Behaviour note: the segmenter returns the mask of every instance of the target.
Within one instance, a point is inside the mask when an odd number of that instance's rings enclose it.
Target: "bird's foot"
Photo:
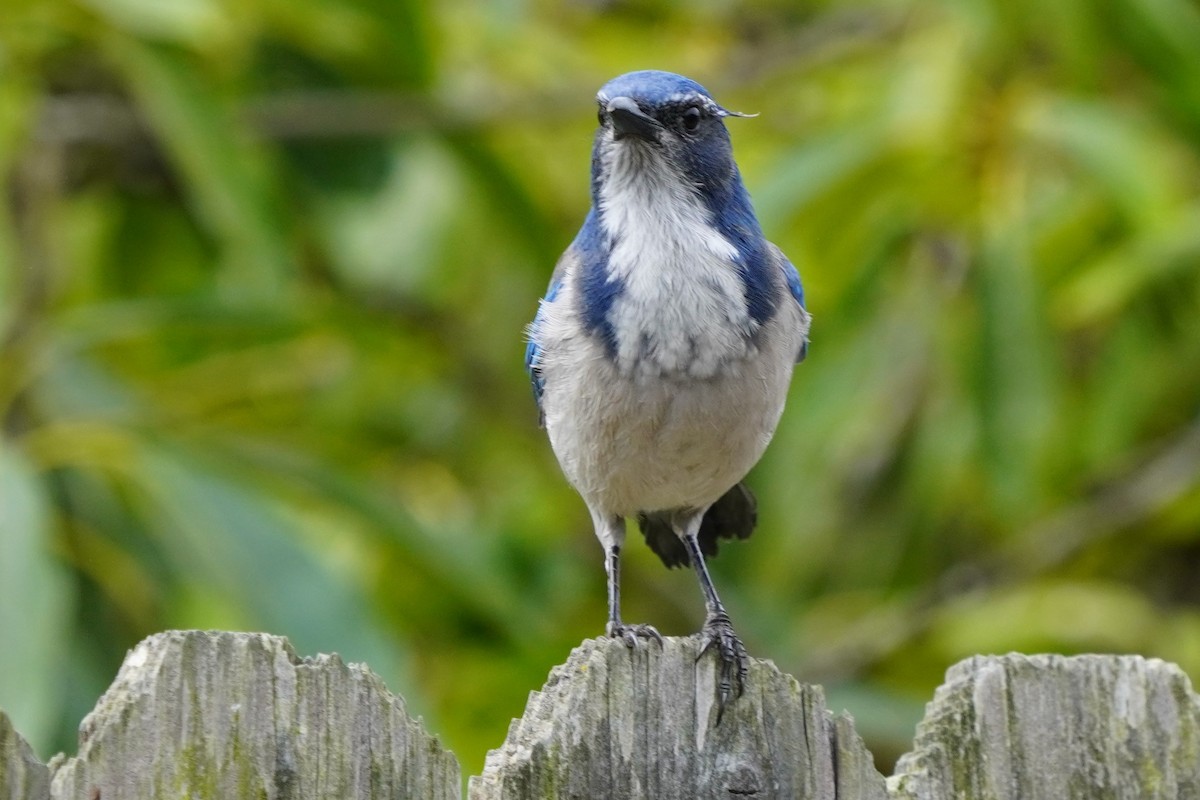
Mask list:
[[[606,632],[609,637],[623,640],[628,647],[633,648],[637,646],[639,639],[654,640],[661,646],[663,645],[663,638],[655,628],[646,624],[624,624],[617,620],[610,620],[606,627]]]
[[[748,654],[743,644],[734,631],[730,620],[724,612],[717,612],[706,619],[702,632],[703,644],[696,660],[715,647],[719,662],[718,675],[718,712],[716,724],[719,724],[726,706],[736,688],[736,696],[742,696],[748,675]]]

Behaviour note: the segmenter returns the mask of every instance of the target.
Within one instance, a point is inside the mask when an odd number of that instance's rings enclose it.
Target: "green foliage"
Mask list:
[[[728,106],[762,116],[732,123],[736,152],[768,233],[801,267],[815,320],[812,346],[772,449],[750,480],[760,497],[761,531],[712,565],[749,649],[843,699],[883,760],[906,746],[918,709],[948,664],[975,651],[1134,651],[1171,659],[1200,675],[1200,88],[1200,11],[1185,0],[1075,0],[1046,4],[909,0],[854,3],[541,4],[319,0],[13,0],[0,20],[0,167],[7,191],[0,226],[0,703],[45,752],[62,747],[135,640],[166,627],[253,628],[290,636],[302,653],[334,650],[377,669],[476,771],[547,670],[604,621],[603,569],[584,508],[557,472],[521,371],[522,333],[555,260],[584,215],[594,89],[626,69],[660,67],[696,76]],[[703,612],[691,575],[666,572],[636,545],[625,568],[626,616],[677,634],[695,630]]]

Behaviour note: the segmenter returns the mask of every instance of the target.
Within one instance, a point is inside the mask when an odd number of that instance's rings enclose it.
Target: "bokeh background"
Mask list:
[[[583,505],[562,478],[540,430],[523,367],[522,328],[585,211],[595,90],[610,77],[635,68],[665,68],[698,78],[728,107],[761,115],[731,122],[736,152],[766,230],[801,269],[814,317],[813,340],[773,446],[752,476],[762,520],[754,539],[724,547],[712,569],[749,650],[828,690],[834,707],[850,709],[884,768],[907,747],[923,707],[949,664],[981,651],[1134,652],[1173,660],[1200,677],[1200,12],[1190,0],[938,0],[621,2],[525,0],[5,0],[0,34],[0,702],[43,755],[74,748],[74,730],[138,639],[168,627],[251,629],[288,635],[302,655],[331,650],[374,667],[475,772],[551,667],[605,622],[603,563]],[[625,616],[679,635],[697,630],[704,611],[692,574],[665,571],[636,535],[625,561]]]

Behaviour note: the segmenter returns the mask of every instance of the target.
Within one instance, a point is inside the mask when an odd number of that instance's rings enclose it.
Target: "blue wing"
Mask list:
[[[542,351],[539,342],[540,327],[544,322],[546,306],[554,301],[561,288],[563,280],[562,259],[553,272],[546,294],[539,303],[538,312],[527,330],[528,340],[525,355],[525,367],[530,377],[534,395],[539,414],[539,425],[544,426],[545,421],[542,403],[545,381],[541,366]]]
[[[803,286],[797,269],[787,258],[778,247],[773,247],[774,251],[784,275],[790,293],[801,309],[805,309],[805,299]],[[806,357],[808,350],[808,343],[807,338],[802,345],[797,356],[796,363],[802,362]]]

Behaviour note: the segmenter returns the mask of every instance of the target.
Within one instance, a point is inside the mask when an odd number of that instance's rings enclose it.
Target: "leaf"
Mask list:
[[[0,445],[0,706],[13,720],[16,728],[37,748],[44,750],[55,730],[62,704],[58,685],[72,630],[73,589],[57,560],[51,555],[53,527],[49,500],[32,466],[16,448],[5,442]]]
[[[1150,232],[1172,218],[1171,212],[1183,195],[1177,181],[1177,163],[1165,138],[1142,118],[1107,103],[1052,98],[1031,104],[1025,121],[1028,133],[1038,142],[1055,146],[1081,167],[1086,175],[1106,189],[1111,201],[1121,209],[1131,223]]]
[[[1157,613],[1146,597],[1124,584],[1109,581],[1055,579],[1001,589],[987,598],[971,595],[946,606],[938,615],[931,630],[935,650],[950,660],[977,653],[1016,651],[1038,652],[1048,647],[1058,650],[1139,652],[1155,638],[1159,622]]]
[[[210,43],[213,39],[227,35],[228,21],[218,3],[213,0],[171,0],[165,3],[158,0],[80,0],[81,4],[88,6],[97,12],[108,22],[131,33],[153,39],[176,42],[196,46]]]
[[[463,203],[464,188],[457,162],[435,141],[417,139],[395,154],[396,163],[383,190],[369,195],[347,193],[334,196],[324,203],[320,217],[337,267],[344,274],[348,284],[367,291],[384,290],[398,294],[417,293],[422,283],[433,278],[444,259],[443,251],[455,217],[454,211]]]
[[[350,576],[336,573],[306,541],[306,535],[267,492],[233,482],[197,458],[175,448],[147,446],[134,472],[145,496],[147,514],[162,533],[162,543],[188,591],[180,597],[188,603],[201,596],[206,624],[251,627],[288,636],[302,653],[338,652],[351,661],[365,661],[383,675],[400,673],[402,682],[409,681],[406,658],[393,639],[383,631],[365,594]],[[197,624],[185,617],[174,624]],[[219,601],[216,614],[211,607],[211,601]]]
[[[224,102],[218,87],[204,81],[202,73],[182,55],[127,38],[113,36],[106,53],[122,73],[180,173],[196,213],[221,244],[223,268],[219,287],[236,303],[278,301],[284,291],[293,263],[272,192],[267,162],[240,127],[228,102]]]
[[[976,274],[979,318],[974,390],[979,409],[984,452],[998,518],[1007,522],[1019,520],[1036,511],[1052,488],[1042,478],[1049,438],[1062,403],[1053,343],[1043,310],[1046,302],[1031,249],[1028,186],[1034,169],[1017,147],[1008,147],[999,150],[986,162],[980,211],[982,231]]]
[[[1074,277],[1063,285],[1056,296],[1053,311],[1064,324],[1078,326],[1113,321],[1147,290],[1157,285],[1168,285],[1182,276],[1194,274],[1200,255],[1200,205],[1187,208],[1174,209],[1171,216],[1177,220],[1127,244],[1101,252],[1096,258],[1083,264]]]
[[[882,138],[873,124],[854,128],[837,130],[819,137],[813,137],[777,162],[770,178],[754,193],[761,223],[766,231],[783,228],[785,220],[804,209],[812,200],[865,167],[878,157]]]

